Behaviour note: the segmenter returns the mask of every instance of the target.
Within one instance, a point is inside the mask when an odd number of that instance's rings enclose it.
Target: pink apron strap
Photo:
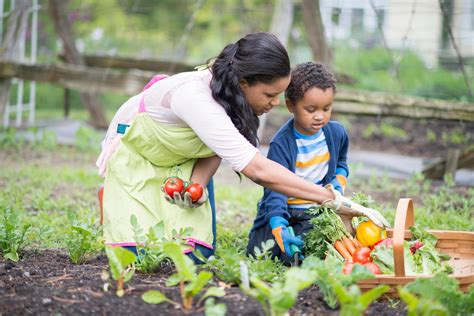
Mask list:
[[[159,81],[168,77],[168,75],[162,74],[157,74],[159,75],[155,75],[144,87],[142,91],[145,91],[155,83]],[[143,95],[140,101],[138,112],[139,113],[147,112],[146,111],[144,100],[144,95]]]

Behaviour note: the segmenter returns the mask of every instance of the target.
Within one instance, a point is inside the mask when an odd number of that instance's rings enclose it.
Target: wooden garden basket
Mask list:
[[[414,225],[414,209],[412,199],[405,198],[399,200],[396,212],[394,229],[387,229],[387,236],[393,238],[394,264],[395,275],[377,275],[375,279],[363,280],[358,283],[362,291],[371,289],[380,284],[385,284],[390,286],[390,290],[386,294],[392,297],[398,297],[396,286],[402,286],[419,278],[429,278],[433,275],[422,276],[418,275],[414,276],[406,276],[405,272],[403,250],[403,239],[410,239],[412,235],[408,228]],[[460,289],[466,292],[470,285],[474,284],[474,232],[460,231],[430,230],[428,231],[438,238],[436,249],[440,252],[445,253],[451,256],[449,263],[454,269],[454,273],[449,276],[458,280]]]

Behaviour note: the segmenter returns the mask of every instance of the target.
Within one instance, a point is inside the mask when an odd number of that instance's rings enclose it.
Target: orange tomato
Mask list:
[[[370,220],[363,222],[357,227],[356,232],[356,237],[362,245],[368,247],[372,247],[376,243],[381,240],[386,238],[386,231],[380,227],[376,225]]]

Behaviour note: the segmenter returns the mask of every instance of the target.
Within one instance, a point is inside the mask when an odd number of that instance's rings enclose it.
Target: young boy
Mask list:
[[[288,110],[295,116],[282,126],[272,140],[269,147],[268,158],[277,162],[304,179],[323,186],[332,185],[334,189],[343,194],[349,172],[347,163],[348,139],[347,132],[341,124],[335,121],[330,121],[333,99],[336,88],[334,76],[320,63],[306,62],[295,67],[291,74],[291,81],[285,93],[285,100]],[[276,239],[276,244],[272,250],[272,257],[278,257],[288,266],[292,261],[290,247],[292,243],[302,248],[303,242],[300,236],[312,228],[309,221],[311,216],[305,213],[308,208],[317,204],[313,202],[298,199],[265,189],[264,194],[258,205],[258,213],[250,232],[247,253],[254,256],[254,247],[260,247],[262,242],[271,239]],[[289,225],[293,228],[295,237],[288,231]]]

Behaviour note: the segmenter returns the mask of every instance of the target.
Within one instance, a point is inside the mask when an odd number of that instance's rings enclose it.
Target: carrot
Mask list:
[[[348,237],[344,237],[341,239],[345,247],[349,252],[351,255],[352,256],[353,252],[354,254],[356,248],[355,248],[353,244]]]
[[[344,259],[350,262],[352,262],[352,257],[348,250],[345,247],[342,241],[338,240],[334,243],[334,245],[335,249],[342,255]]]
[[[362,247],[362,244],[355,238],[350,238],[351,241],[356,249]]]

